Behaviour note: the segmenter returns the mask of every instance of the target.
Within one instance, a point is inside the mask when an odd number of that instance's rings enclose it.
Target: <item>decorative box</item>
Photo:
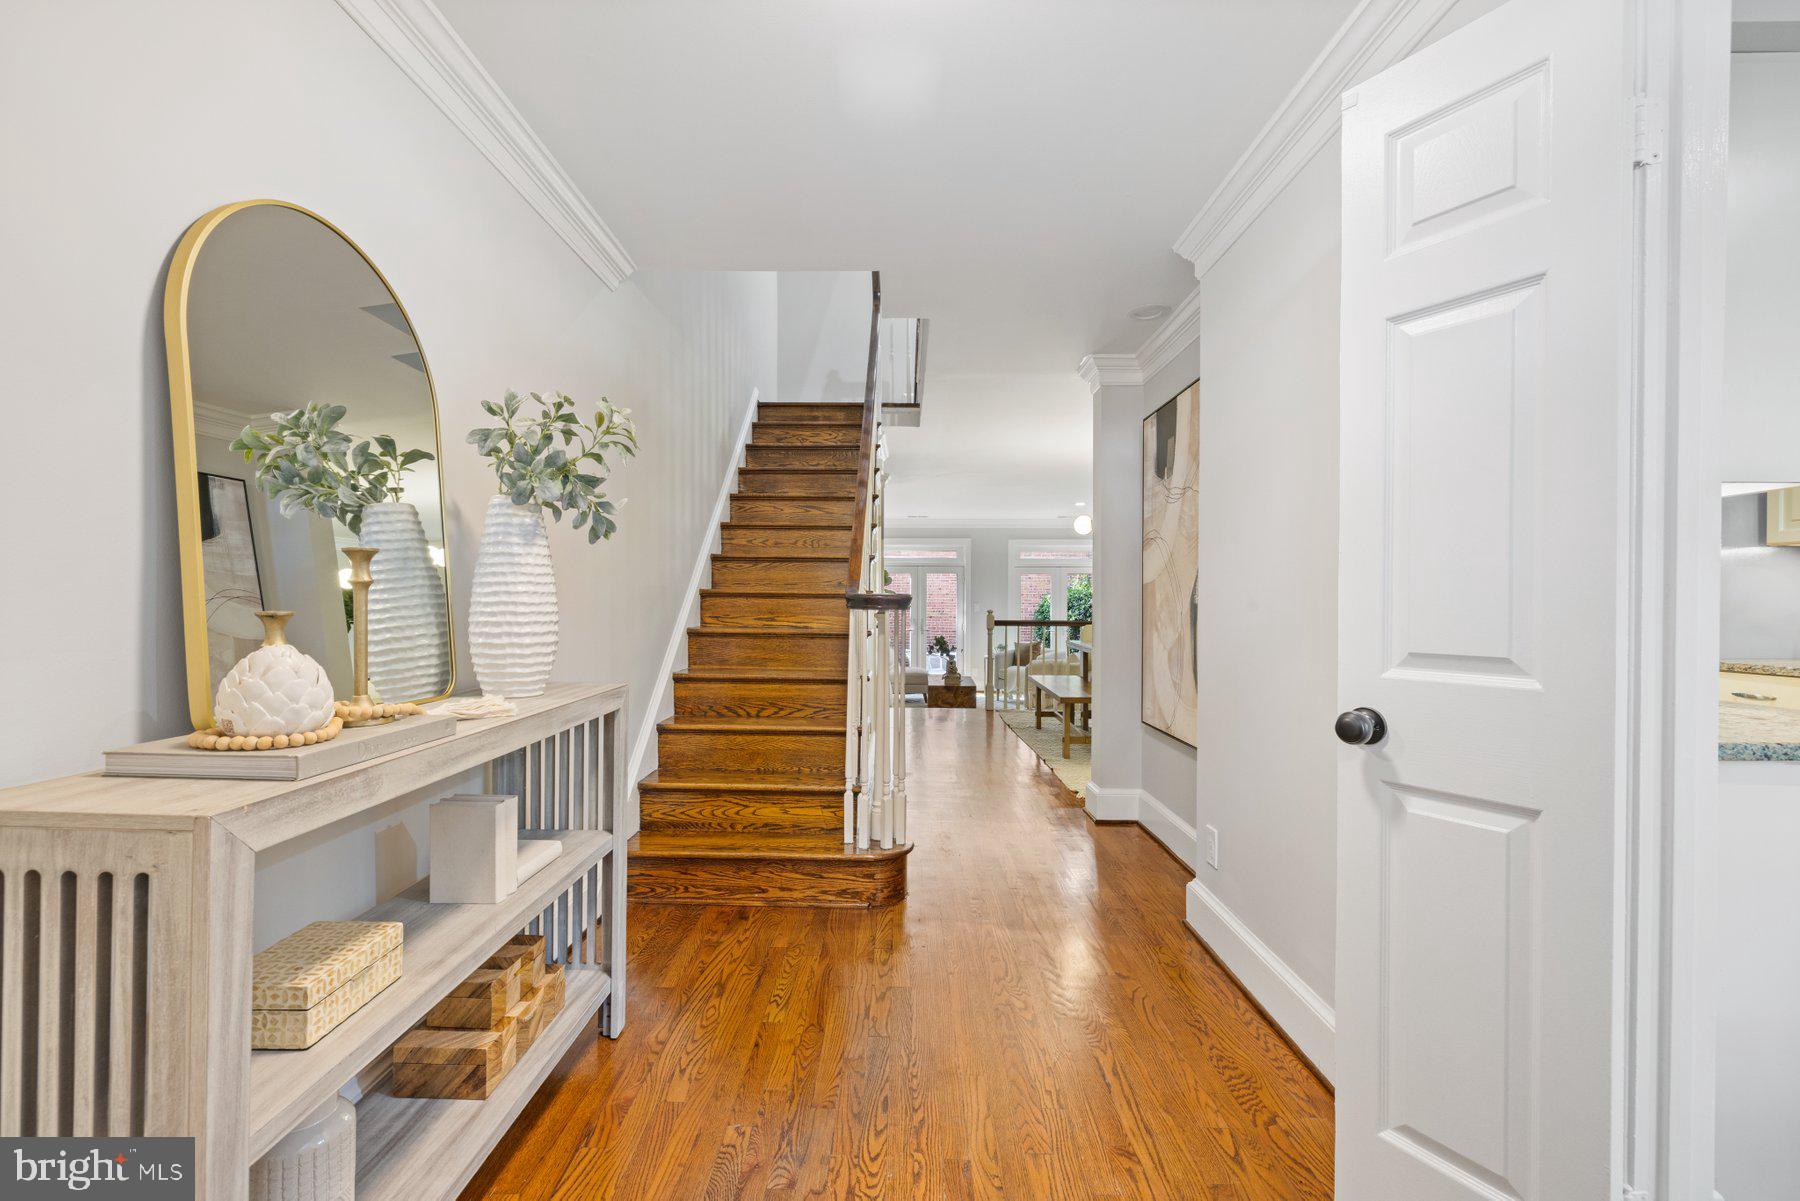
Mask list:
[[[524,974],[522,982],[526,989],[536,989],[543,981],[545,970],[545,938],[541,935],[518,935],[511,939],[494,953],[486,963],[487,968],[505,967],[515,962],[522,962]]]
[[[403,925],[399,922],[314,922],[254,956],[252,987],[252,1047],[258,1049],[303,1049],[311,1046],[401,975],[403,956]]]
[[[427,1013],[423,1024],[429,1027],[486,1030],[498,1029],[522,1000],[523,961],[514,960],[508,967],[479,969],[457,985]]]
[[[516,1026],[510,1021],[504,1021],[499,1029],[490,1031],[416,1028],[403,1036],[393,1047],[392,1091],[394,1096],[465,1100],[485,1100],[517,1061]]]
[[[548,967],[539,987],[528,992],[508,1015],[515,1027],[519,1056],[524,1055],[562,1009],[566,995],[564,970],[560,963]]]
[[[502,794],[461,794],[435,802],[429,808],[430,899],[433,904],[460,903],[494,904],[508,897],[518,887],[518,802],[515,796]]]

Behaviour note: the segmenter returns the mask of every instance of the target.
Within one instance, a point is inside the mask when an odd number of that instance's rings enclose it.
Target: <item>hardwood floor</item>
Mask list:
[[[985,711],[911,710],[909,777],[914,848],[907,899],[885,910],[631,905],[631,1001],[624,1036],[616,1042],[584,1034],[462,1195],[467,1199],[915,1198],[1155,1198],[1251,1201],[1332,1196],[1332,1098],[1181,922],[1186,871],[1137,826],[1096,827],[1020,741]]]

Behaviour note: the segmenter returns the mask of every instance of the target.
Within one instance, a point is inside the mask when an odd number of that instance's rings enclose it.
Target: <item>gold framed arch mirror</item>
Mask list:
[[[403,305],[373,261],[342,231],[319,215],[282,200],[253,200],[219,206],[186,231],[172,259],[164,294],[189,712],[196,729],[211,726],[214,695],[226,671],[262,641],[258,610],[292,610],[287,639],[324,666],[340,700],[352,696],[352,624],[344,546],[376,546],[368,618],[370,684],[379,700],[425,702],[448,696],[455,684],[450,568],[441,477],[442,449],[436,395],[426,357]],[[260,451],[247,463],[245,446]]]

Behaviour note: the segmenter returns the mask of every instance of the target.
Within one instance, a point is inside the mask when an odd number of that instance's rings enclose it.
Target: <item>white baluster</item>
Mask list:
[[[888,814],[887,799],[889,761],[889,735],[890,721],[887,701],[889,692],[890,624],[883,612],[876,638],[874,665],[873,695],[875,722],[873,734],[873,769],[869,789],[873,802],[871,834],[884,847],[892,846],[887,821]]]
[[[846,724],[844,804],[844,840],[847,845],[855,843],[856,833],[855,813],[858,779],[861,715],[861,659],[864,640],[859,636],[865,624],[862,611],[852,609],[848,615],[848,666],[846,684]]]
[[[893,792],[890,810],[892,815],[891,830],[891,844],[905,844],[907,837],[906,831],[907,803],[905,778],[906,764],[906,732],[907,714],[904,691],[904,669],[899,667],[897,655],[895,681],[891,696],[894,734],[893,757]]]

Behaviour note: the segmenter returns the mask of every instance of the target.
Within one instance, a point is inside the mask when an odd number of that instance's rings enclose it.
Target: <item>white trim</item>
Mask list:
[[[1140,810],[1140,790],[1105,788],[1091,781],[1085,787],[1085,810],[1091,819],[1103,822],[1137,822]]]
[[[1337,135],[1345,89],[1412,53],[1451,8],[1456,0],[1363,0],[1333,37],[1175,243],[1176,252],[1193,263],[1196,279],[1204,275],[1322,147]]]
[[[640,808],[637,784],[647,774],[646,765],[659,720],[673,713],[673,675],[678,661],[684,658],[686,631],[698,622],[699,592],[710,577],[711,557],[721,540],[720,528],[729,510],[745,448],[751,436],[760,403],[760,389],[754,389],[702,541],[684,593],[684,603],[679,607],[630,758],[627,785],[631,792],[627,838],[637,832]]]
[[[1135,355],[1142,380],[1147,381],[1172,363],[1183,351],[1187,350],[1199,335],[1201,326],[1201,287],[1197,283],[1139,349]]]
[[[609,289],[616,289],[636,268],[629,254],[431,0],[338,0],[339,4],[490,161],[527,202]]]
[[[1335,1016],[1333,1008],[1259,938],[1231,909],[1197,879],[1186,886],[1186,923],[1231,972],[1328,1082],[1335,1076]]]
[[[1103,387],[1124,386],[1141,386],[1144,380],[1136,354],[1089,354],[1081,360],[1077,368],[1078,373],[1094,394]]]
[[[1193,871],[1198,851],[1197,835],[1194,826],[1181,818],[1172,810],[1146,791],[1140,790],[1140,804],[1138,822]]]

